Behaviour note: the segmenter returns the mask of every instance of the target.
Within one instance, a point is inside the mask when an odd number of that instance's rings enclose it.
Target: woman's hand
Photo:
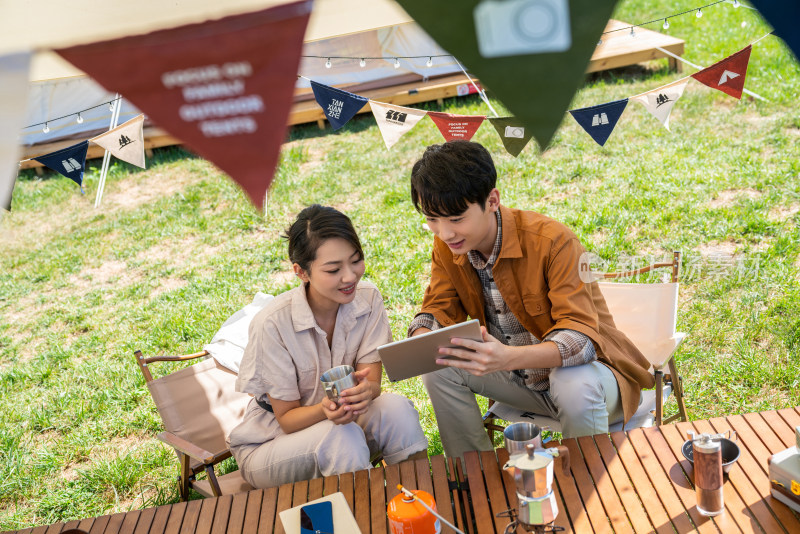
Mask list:
[[[354,372],[355,378],[359,381],[357,385],[341,392],[339,402],[344,410],[356,416],[358,416],[366,412],[371,402],[375,395],[374,387],[369,379],[370,371],[369,367]]]
[[[343,425],[352,422],[356,419],[357,415],[350,410],[345,410],[345,405],[339,405],[326,397],[321,403],[322,410],[326,418],[338,425]]]

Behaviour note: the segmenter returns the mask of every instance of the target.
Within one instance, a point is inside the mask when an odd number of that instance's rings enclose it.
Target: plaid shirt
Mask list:
[[[491,254],[487,260],[477,251],[472,250],[467,253],[468,260],[480,278],[485,304],[485,313],[488,332],[502,343],[511,346],[525,346],[538,344],[542,342],[522,326],[503,299],[492,275],[492,270],[501,249],[502,241],[502,222],[499,210],[496,214],[498,227],[497,237]],[[588,336],[573,330],[562,329],[553,331],[545,337],[545,341],[552,341],[557,345],[564,367],[577,366],[595,361],[597,357],[593,343]],[[512,371],[512,378],[520,384],[537,391],[545,391],[549,389],[549,368],[517,370]],[[408,329],[409,337],[417,328],[424,327],[434,330],[442,327],[431,314],[421,313],[415,317]]]

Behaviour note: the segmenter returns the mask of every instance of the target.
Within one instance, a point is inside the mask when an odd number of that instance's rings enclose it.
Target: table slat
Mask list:
[[[670,499],[669,495],[662,496],[656,491],[641,462],[635,452],[626,435],[622,432],[616,432],[608,435],[616,450],[617,454],[635,489],[636,493],[644,507],[651,522],[658,534],[674,533],[674,528],[667,509]],[[687,531],[691,528],[689,520],[684,514],[679,514],[681,531]],[[675,509],[683,508],[678,504]],[[673,497],[677,502],[677,496]]]
[[[294,507],[306,504],[307,500],[308,490],[308,482],[306,479],[305,481],[301,481],[293,483],[292,494],[292,500],[291,507]]]
[[[354,473],[345,473],[339,475],[339,490],[344,496],[352,513],[355,517],[354,494]]]
[[[243,520],[242,531],[243,534],[255,534],[258,532],[258,528],[262,503],[263,497],[263,490],[255,490],[247,493],[247,504]]]
[[[784,521],[778,520],[774,517],[775,511],[770,509],[765,498],[769,494],[768,483],[761,489],[749,478],[747,471],[751,469],[755,472],[760,471],[757,465],[751,458],[749,452],[740,446],[740,457],[728,473],[728,481],[734,485],[745,503],[758,520],[760,526],[767,532],[781,532],[785,530],[781,525]],[[722,418],[710,419],[711,432],[720,433],[729,428],[726,421]],[[764,476],[760,478],[766,482]],[[767,490],[765,495],[763,489]]]
[[[637,458],[652,484],[654,493],[644,495],[643,498],[660,498],[670,519],[680,533],[695,530],[695,526],[685,508],[674,486],[662,468],[641,430],[630,430],[625,438],[616,433],[612,434],[612,440],[617,447],[618,451],[627,450],[629,446],[633,457]]]
[[[463,527],[461,528],[464,532],[473,533],[475,529],[473,521],[469,519],[475,515],[471,503],[469,488],[464,472],[462,462],[460,458],[455,458],[452,464],[454,476],[459,488],[463,516],[462,523]]]
[[[794,435],[795,428],[800,425],[800,413],[794,409],[788,408],[779,410],[777,412],[791,428],[792,435]]]
[[[217,499],[203,499],[201,507],[200,514],[198,518],[197,530],[196,534],[210,534],[213,523],[217,505]],[[156,526],[158,523],[158,514],[157,514],[150,532],[154,533],[161,532],[161,530],[156,530]]]
[[[387,517],[386,512],[388,503],[386,501],[385,495],[386,491],[384,473],[383,467],[374,468],[369,471],[370,515],[371,534],[386,534],[387,530]],[[368,532],[364,532],[361,534],[368,534]]]
[[[761,414],[764,419],[777,436],[784,444],[786,448],[795,446],[796,442],[794,434],[794,427],[790,427],[788,423],[775,411],[769,411]]]
[[[616,489],[610,478],[608,471],[600,456],[593,438],[587,436],[578,438],[577,442],[595,485],[596,490],[611,522],[613,529],[616,533],[634,533]]]
[[[46,527],[45,534],[60,534],[61,531],[64,526],[64,522],[57,522],[59,523],[52,524]]]
[[[415,490],[419,489],[416,478],[416,474],[413,462],[402,462],[399,464],[400,478],[401,483],[407,490]]]
[[[308,500],[312,501],[323,497],[323,478],[319,477],[309,481],[308,496]]]
[[[244,520],[247,507],[248,494],[246,492],[233,495],[231,507],[226,534],[242,534],[244,524]]]
[[[743,417],[763,443],[767,446],[771,454],[782,451],[787,448],[787,445],[783,443],[780,439],[772,430],[760,414],[745,414]]]
[[[292,506],[293,491],[292,484],[287,483],[280,486],[278,488],[274,522],[274,530],[275,534],[285,534],[285,531],[279,515],[280,512],[291,508]],[[326,477],[326,486],[328,481],[327,478],[337,478],[335,477]]]
[[[160,533],[164,532],[171,510],[171,506],[161,506],[156,511],[150,530],[150,532],[156,533]],[[95,527],[102,518],[98,518],[93,525],[90,534],[95,534]],[[101,528],[98,532],[102,533],[105,528]],[[216,506],[216,503],[212,501],[212,506]]]
[[[496,531],[502,533],[509,521],[507,517],[498,517],[498,514],[505,512],[511,508],[507,500],[502,476],[495,451],[484,451],[479,454],[481,467],[491,510],[495,525]]]
[[[453,503],[448,483],[448,478],[444,456],[438,455],[430,458],[433,490],[434,499],[436,500],[438,512],[449,522],[454,525],[456,524],[453,514]]]
[[[577,440],[573,438],[562,440],[562,444],[568,448],[570,459],[570,468],[581,499],[585,508],[588,519],[592,526],[592,530],[597,533],[611,533],[612,530],[601,501],[594,486],[594,482],[591,477],[580,450]]]
[[[400,473],[398,464],[385,466],[386,486],[386,499],[387,505],[399,492],[397,486],[400,482]]]
[[[261,510],[259,516],[258,534],[270,534],[277,531],[276,523],[281,523],[277,514],[277,505],[279,489],[275,487],[264,489],[261,504]]]
[[[768,472],[767,459],[771,454],[765,445],[741,415],[729,416],[725,418],[732,429],[736,431],[737,435],[737,441],[744,449],[748,450],[757,463],[760,468],[762,475],[766,477]]]
[[[369,480],[369,475],[367,470],[359,470],[354,475],[354,506],[355,504],[354,514],[362,534],[369,534],[370,530],[370,503]]]
[[[198,500],[188,502],[184,517],[180,531],[181,533],[190,534],[194,534],[197,529],[197,524],[202,505],[202,501]]]
[[[605,465],[615,489],[627,513],[635,532],[647,533],[651,532],[653,528],[643,507],[615,449],[608,434],[594,436],[594,441],[602,460]]]
[[[418,489],[426,492],[432,496],[434,496],[434,492],[431,477],[431,468],[428,459],[418,459],[413,462],[416,473],[417,487]]]
[[[104,534],[118,534],[123,522],[125,513],[121,513],[113,514],[109,519],[109,521],[104,531]]]
[[[212,525],[211,534],[224,534],[227,528],[231,510],[233,499],[231,495],[224,495],[218,498],[214,519]]]
[[[135,528],[134,534],[148,534],[157,510],[157,508],[147,508],[142,510]],[[84,528],[81,522],[74,527],[88,532],[88,529]]]
[[[464,466],[466,473],[466,480],[469,487],[473,513],[477,530],[481,534],[490,532],[494,532],[494,522],[491,514],[487,495],[485,490],[483,474],[481,470],[479,454],[475,451],[469,451],[464,453]]]

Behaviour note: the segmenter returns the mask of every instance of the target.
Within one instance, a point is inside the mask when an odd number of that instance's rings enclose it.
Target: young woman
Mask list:
[[[389,465],[412,457],[424,457],[428,443],[420,426],[418,414],[410,400],[395,394],[381,392],[382,367],[376,348],[391,341],[391,333],[381,295],[374,284],[361,280],[366,269],[361,244],[349,218],[333,208],[313,205],[302,210],[285,235],[293,268],[302,285],[276,297],[251,322],[247,345],[237,380],[237,390],[254,395],[246,411],[244,421],[231,432],[229,438],[231,449],[245,480],[255,487],[264,488],[290,482],[369,468],[372,455],[381,452]],[[352,365],[359,384],[342,392],[338,404],[326,398],[320,377],[325,371],[340,365]]]

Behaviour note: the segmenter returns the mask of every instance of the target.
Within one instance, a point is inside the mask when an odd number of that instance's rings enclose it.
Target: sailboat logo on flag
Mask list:
[[[476,6],[473,12],[480,55],[486,58],[554,52],[562,52],[570,49],[572,43],[570,27],[569,0],[484,0]]]

